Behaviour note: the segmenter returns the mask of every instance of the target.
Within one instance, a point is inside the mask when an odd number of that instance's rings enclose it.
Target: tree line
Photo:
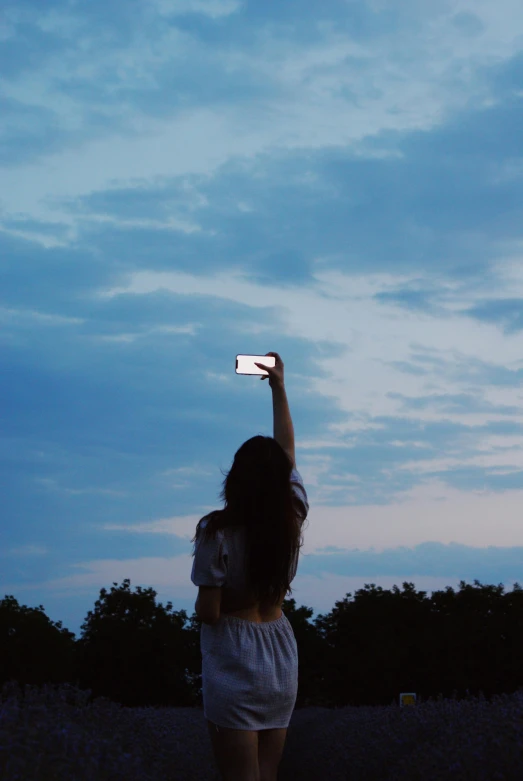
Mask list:
[[[517,582],[506,594],[503,585],[481,585],[477,579],[472,586],[461,580],[457,591],[450,587],[429,596],[407,582],[388,590],[369,584],[335,604],[333,609],[311,621],[313,610],[306,606],[297,607],[294,599],[285,600],[282,607],[293,628],[299,651],[299,688],[296,708],[316,705],[332,707],[397,704],[400,692],[416,692],[419,701],[453,697],[457,699],[483,694],[487,700],[500,693],[512,693],[523,686],[523,590]],[[10,681],[22,686],[66,683],[83,690],[90,690],[90,700],[103,696],[126,707],[202,707],[200,635],[201,623],[194,612],[189,618],[185,610],[173,611],[172,603],[156,604],[156,592],[151,588],[131,590],[130,579],[124,579],[121,586],[114,582],[109,592],[104,587],[81,627],[80,638],[47,617],[41,604],[37,609],[20,605],[12,595],[0,600],[0,690]]]

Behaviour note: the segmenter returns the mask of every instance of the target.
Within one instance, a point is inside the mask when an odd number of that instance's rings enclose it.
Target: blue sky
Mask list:
[[[523,423],[523,8],[518,0],[473,1],[353,0],[90,0],[5,0],[0,21],[0,68],[3,78],[0,119],[0,237],[1,463],[0,592],[37,607],[76,633],[103,588],[129,577],[132,585],[152,586],[161,601],[192,613],[197,590],[190,581],[192,536],[199,517],[218,506],[222,475],[242,441],[258,433],[272,434],[272,407],[268,383],[234,374],[235,354],[279,351],[285,363],[288,394],[295,427],[297,464],[308,490],[311,508],[293,596],[317,614],[370,581],[387,588],[408,580],[427,592],[475,579],[511,588],[522,577]]]

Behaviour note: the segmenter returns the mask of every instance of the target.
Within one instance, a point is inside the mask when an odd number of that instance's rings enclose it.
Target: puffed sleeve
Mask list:
[[[195,586],[210,586],[221,587],[225,582],[227,574],[227,566],[225,557],[227,554],[226,541],[223,530],[217,530],[215,539],[204,539],[202,535],[196,540],[195,553],[192,570],[191,580]],[[201,524],[201,528],[205,528],[207,522],[205,519]]]
[[[301,475],[296,468],[293,468],[290,479],[293,498],[293,505],[301,520],[304,521],[309,511],[309,506],[308,499]]]

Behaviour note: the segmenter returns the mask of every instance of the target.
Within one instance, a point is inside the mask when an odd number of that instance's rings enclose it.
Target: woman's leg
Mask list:
[[[265,729],[258,732],[258,761],[260,772],[260,781],[277,781],[278,768],[282,757],[288,728]]]
[[[253,730],[243,730],[219,727],[209,720],[207,720],[214,755],[222,777],[222,781],[260,781],[260,776],[258,764],[258,732]]]

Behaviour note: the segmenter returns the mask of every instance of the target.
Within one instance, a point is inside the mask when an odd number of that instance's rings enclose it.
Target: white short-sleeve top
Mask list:
[[[201,536],[197,539],[191,577],[193,584],[197,586],[226,586],[233,589],[243,589],[247,586],[244,568],[244,558],[245,526],[235,526],[216,531],[215,539],[205,539]],[[293,504],[297,514],[303,523],[309,511],[308,499],[301,475],[296,468],[292,469],[290,480],[293,497]],[[290,583],[294,579],[297,570],[298,558],[296,556],[290,575]],[[202,520],[201,527],[205,528],[208,520]]]

